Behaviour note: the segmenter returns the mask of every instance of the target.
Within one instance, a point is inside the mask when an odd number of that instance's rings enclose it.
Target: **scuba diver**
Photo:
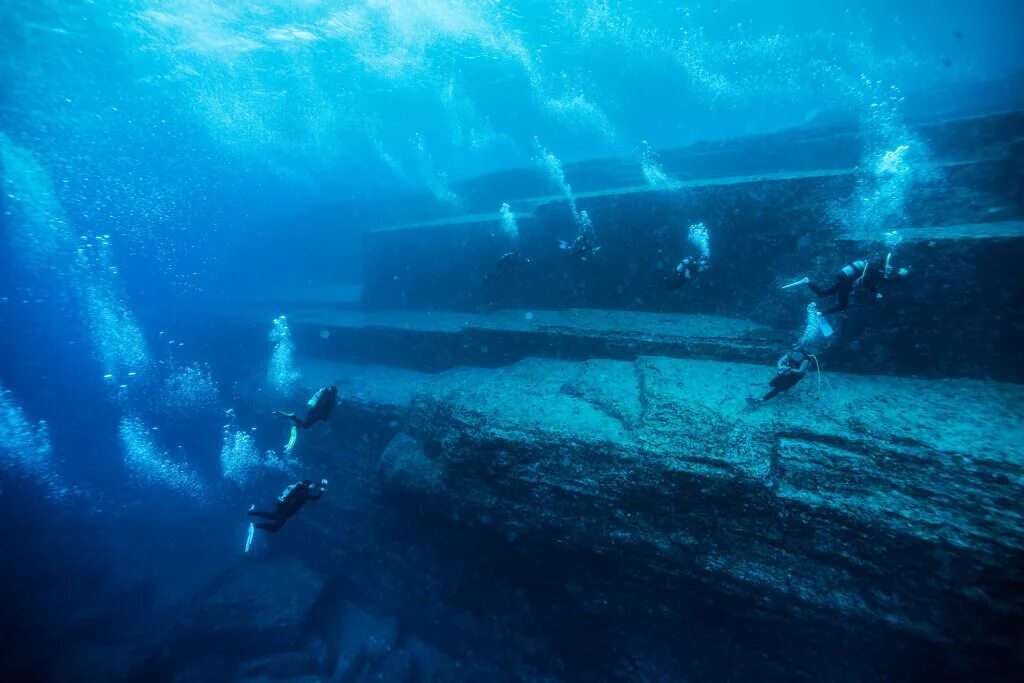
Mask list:
[[[595,246],[593,234],[587,232],[581,232],[571,244],[559,239],[560,249],[567,252],[585,262],[589,257],[597,253],[601,247]]]
[[[272,533],[276,532],[284,525],[286,521],[300,510],[306,502],[319,500],[326,491],[328,483],[327,479],[322,479],[318,484],[310,480],[294,483],[288,486],[279,497],[272,512],[257,511],[254,504],[248,510],[248,516],[261,518],[270,521],[251,524],[251,526]]]
[[[665,285],[671,290],[676,290],[693,280],[699,272],[702,272],[708,268],[708,263],[706,259],[686,256],[680,262],[669,274],[665,276]]]
[[[275,411],[275,415],[285,417],[293,421],[290,438],[284,448],[288,453],[292,450],[296,442],[298,429],[308,429],[318,422],[328,420],[335,406],[337,399],[338,389],[334,384],[317,390],[311,399],[307,402],[308,410],[305,419],[298,418],[295,414],[282,411]]]
[[[497,261],[495,270],[485,273],[484,280],[496,280],[503,276],[508,269],[515,265],[530,263],[530,259],[517,250],[502,255]]]
[[[567,252],[571,255],[579,258],[582,262],[586,262],[589,257],[596,254],[602,248],[595,245],[595,237],[593,225],[587,211],[581,211],[578,218],[579,228],[579,232],[576,238],[570,243],[563,240],[559,240],[559,245],[560,249]]]
[[[860,284],[861,288],[871,293],[875,299],[883,298],[882,290],[902,280],[910,274],[910,268],[906,267],[895,268],[892,264],[892,252],[886,255],[883,265],[873,266],[867,270]]]
[[[782,287],[786,289],[805,284],[820,298],[836,295],[838,301],[835,305],[822,311],[823,315],[845,311],[848,307],[851,294],[855,289],[860,288],[871,292],[875,298],[882,298],[881,290],[908,276],[910,271],[905,266],[895,270],[891,263],[892,254],[888,253],[883,264],[876,265],[872,260],[857,260],[843,267],[837,274],[833,284],[825,290],[806,277]]]
[[[789,390],[801,381],[805,376],[810,366],[810,356],[802,346],[798,345],[782,356],[777,363],[777,375],[769,382],[770,390],[762,399],[752,398],[747,398],[748,403],[754,405],[771,399],[781,393]]]

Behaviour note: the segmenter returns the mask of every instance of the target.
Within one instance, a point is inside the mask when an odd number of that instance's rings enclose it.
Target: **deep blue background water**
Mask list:
[[[299,285],[358,282],[360,233],[394,217],[394,197],[416,197],[425,212],[457,213],[460,205],[444,200],[446,187],[479,174],[533,165],[537,141],[565,162],[615,156],[638,157],[643,141],[658,149],[812,123],[867,118],[879,92],[898,87],[908,118],[942,106],[944,90],[1010,77],[1024,69],[1020,43],[1024,4],[1010,0],[871,2],[618,2],[614,0],[294,2],[183,0],[9,1],[0,6],[0,135],[7,154],[28,154],[44,172],[26,181],[21,169],[4,164],[0,253],[0,380],[27,421],[47,420],[52,438],[51,458],[68,493],[55,500],[18,474],[17,451],[0,460],[1,584],[21,594],[3,628],[7,644],[37,641],[50,621],[85,594],[128,591],[135,563],[172,567],[202,548],[211,562],[228,562],[237,552],[232,526],[199,539],[179,532],[183,521],[199,515],[227,520],[248,497],[221,482],[218,460],[224,409],[254,415],[233,387],[264,367],[269,349],[262,332],[242,348],[221,344],[211,317],[232,297]],[[117,428],[124,415],[150,403],[167,374],[193,363],[207,364],[221,391],[218,407],[198,417],[153,416],[165,448],[182,452],[210,488],[203,502],[131,479]],[[119,392],[96,353],[98,339],[120,333],[109,321],[88,323],[82,304],[96,293],[73,294],[94,279],[112,292],[106,299],[132,317],[144,341],[150,369]],[[108,234],[116,271],[70,264],[77,247],[48,238],[51,230],[74,238]],[[25,259],[25,243],[37,244],[46,266]],[[37,208],[47,213],[42,223],[24,219]],[[46,195],[60,208],[39,208]]]

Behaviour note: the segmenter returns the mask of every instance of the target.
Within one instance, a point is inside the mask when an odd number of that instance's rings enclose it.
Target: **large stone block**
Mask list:
[[[519,214],[520,247],[532,260],[496,281],[483,280],[497,258],[510,247],[497,214],[498,201],[466,215],[374,230],[366,236],[364,304],[372,308],[483,311],[505,308],[532,309],[587,308],[689,313],[747,319],[798,334],[809,292],[778,292],[779,285],[804,275],[827,280],[846,263],[882,249],[882,234],[898,227],[905,236],[897,258],[915,268],[912,278],[883,302],[857,301],[847,317],[832,360],[843,370],[941,377],[991,377],[1003,381],[1024,381],[1024,352],[1016,341],[1020,331],[1014,315],[1024,299],[1024,281],[1017,273],[1024,249],[1020,138],[1024,133],[1024,113],[922,124],[915,133],[931,150],[932,162],[918,169],[913,181],[892,187],[857,165],[860,161],[852,130],[833,129],[816,136],[806,131],[733,141],[664,155],[665,169],[683,182],[674,190],[654,190],[629,174],[624,160],[606,160],[567,168],[580,208],[589,211],[602,251],[583,264],[557,249],[557,240],[571,238],[577,230],[565,199],[509,179],[508,194],[537,190],[539,194],[505,198]],[[712,268],[680,292],[666,291],[661,279],[683,254],[687,225],[706,222],[712,236]],[[855,235],[838,216],[843,206],[856,213],[864,202],[894,207],[884,224],[862,226]],[[976,231],[950,230],[951,226],[977,226]],[[496,192],[494,178],[480,180]]]
[[[174,641],[186,649],[211,649],[255,654],[294,648],[298,644],[312,607],[319,597],[324,584],[324,578],[293,559],[256,560],[222,575],[188,599],[179,610],[173,633]]]
[[[371,363],[436,372],[459,365],[502,366],[529,357],[554,357],[566,359],[611,358],[632,359],[641,355],[756,361],[774,357],[790,343],[789,334],[746,320],[704,315],[659,314],[646,312],[584,309],[523,311],[504,310],[483,314],[402,310],[380,311],[339,311],[327,309],[296,310],[288,317],[297,344],[311,357]]]
[[[435,376],[414,397],[408,430],[391,448],[416,457],[388,458],[380,474],[408,497],[418,497],[451,519],[482,520],[500,536],[515,533],[517,549],[542,556],[546,547],[593,555],[616,567],[614,590],[580,592],[581,609],[605,615],[642,612],[686,621],[689,603],[703,606],[709,594],[743,612],[730,616],[739,622],[827,624],[867,644],[883,640],[944,646],[951,666],[976,666],[972,648],[990,648],[1005,663],[1020,629],[1005,630],[1007,619],[1024,620],[1024,600],[1014,588],[1024,580],[1024,516],[1016,503],[1024,493],[1023,389],[1010,385],[827,375],[819,394],[812,376],[794,393],[751,410],[743,396],[760,392],[771,371],[754,366],[645,357],[633,363],[528,361],[497,371],[465,368]]]

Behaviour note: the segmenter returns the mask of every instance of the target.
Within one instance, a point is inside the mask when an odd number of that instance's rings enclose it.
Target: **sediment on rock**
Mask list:
[[[945,644],[999,640],[995,627],[1008,614],[1024,617],[1024,601],[1009,588],[1020,583],[1024,543],[1024,516],[1011,502],[1024,495],[1021,418],[1011,407],[1024,405],[1024,388],[1009,385],[828,375],[818,395],[810,380],[791,395],[751,410],[743,398],[763,388],[765,367],[646,357],[633,362],[591,361],[584,363],[528,360],[500,370],[460,369],[427,378],[413,396],[405,435],[398,436],[382,457],[381,477],[407,494],[427,499],[434,510],[463,519],[485,519],[497,534],[515,533],[526,548],[569,547],[615,559],[627,576],[621,597],[636,609],[660,610],[644,587],[655,581],[660,587],[656,600],[702,592],[731,596],[747,607],[742,619],[830,621],[840,615],[851,631],[864,634],[875,628],[909,639]]]

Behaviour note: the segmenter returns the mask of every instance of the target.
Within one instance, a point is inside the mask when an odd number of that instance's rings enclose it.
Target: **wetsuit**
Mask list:
[[[857,260],[841,269],[837,275],[835,281],[831,287],[824,289],[812,282],[808,282],[808,287],[820,298],[837,295],[837,304],[830,308],[820,312],[823,314],[829,314],[844,311],[848,307],[850,295],[864,274],[868,264],[862,260]]]
[[[906,269],[890,272],[885,264],[874,265],[862,260],[858,260],[844,267],[838,274],[835,283],[829,288],[824,290],[809,281],[808,285],[818,297],[837,295],[838,299],[837,304],[829,309],[823,310],[821,314],[829,314],[844,311],[848,307],[850,295],[855,288],[860,288],[869,292],[876,298],[880,298],[881,290],[888,287],[902,278],[907,273]]]
[[[596,254],[600,247],[596,247],[593,242],[593,237],[588,233],[581,233],[571,244],[563,247],[569,250],[572,255],[579,257],[582,261],[586,261],[589,256]]]
[[[484,276],[486,280],[495,280],[503,276],[510,267],[517,264],[529,263],[529,259],[525,257],[522,253],[518,251],[509,252],[500,257],[496,264],[496,270],[488,273]]]
[[[900,270],[893,269],[887,273],[886,267],[882,266],[875,267],[873,266],[867,269],[859,285],[863,289],[871,293],[874,298],[881,298],[881,294],[882,290],[901,280],[905,276],[908,271],[904,269]]]
[[[763,397],[762,401],[766,401],[795,386],[805,376],[810,364],[809,358],[805,352],[796,350],[786,354],[777,362],[778,373],[769,383],[771,390]]]
[[[321,387],[307,403],[309,409],[304,420],[294,414],[276,410],[275,414],[292,420],[297,428],[306,429],[321,421],[326,421],[330,416],[335,406],[338,392],[337,386]]]
[[[665,279],[666,286],[671,290],[675,290],[692,281],[701,270],[705,269],[707,263],[703,260],[699,260],[689,257],[684,257],[680,262]]]
[[[325,486],[316,484],[311,479],[306,481],[293,483],[285,489],[279,497],[272,512],[264,512],[251,509],[247,512],[251,516],[258,517],[270,521],[253,524],[255,527],[272,533],[278,531],[290,517],[297,513],[308,501],[314,501],[319,499],[325,491]]]

